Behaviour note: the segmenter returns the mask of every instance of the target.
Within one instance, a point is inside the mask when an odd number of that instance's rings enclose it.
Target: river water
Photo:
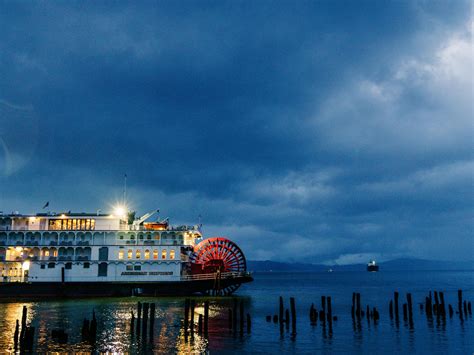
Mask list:
[[[463,298],[474,303],[474,273],[470,271],[381,272],[375,273],[357,272],[307,273],[256,273],[254,282],[242,286],[233,297],[209,298],[196,297],[196,324],[198,315],[204,313],[203,300],[210,300],[209,331],[207,338],[197,333],[186,338],[183,328],[184,308],[185,299],[176,297],[148,298],[132,298],[24,301],[20,300],[0,303],[0,353],[13,352],[13,339],[16,319],[21,319],[23,305],[28,307],[27,323],[35,327],[35,352],[58,351],[79,351],[129,353],[263,353],[275,353],[284,352],[307,354],[318,352],[363,353],[371,354],[399,352],[441,354],[472,354],[474,350],[474,324],[472,316],[462,317],[455,313],[452,317],[429,319],[419,305],[430,290],[444,291],[446,304],[457,310],[457,289],[463,289]],[[156,320],[152,338],[138,338],[130,329],[131,312],[136,311],[137,301],[156,303]],[[291,330],[281,336],[278,324],[266,321],[266,316],[278,314],[279,295],[284,297],[285,308],[289,308],[289,297],[295,297],[297,314],[296,335],[291,335]],[[394,291],[400,292],[400,303],[406,302],[405,294],[409,291],[413,296],[413,326],[403,320],[402,313],[398,323],[390,318],[388,305]],[[321,299],[323,295],[332,297],[333,315],[337,316],[330,331],[328,325],[311,325],[308,316],[311,303],[320,308]],[[229,330],[228,312],[235,300],[244,304],[245,314],[250,313],[252,320],[251,333]],[[360,292],[363,310],[367,304],[380,310],[380,320],[375,324],[363,318],[360,323],[351,319],[352,292]],[[94,345],[81,341],[81,329],[84,317],[90,319],[94,310],[98,323],[97,341]],[[51,339],[51,329],[64,329],[68,334],[67,344],[57,343]]]

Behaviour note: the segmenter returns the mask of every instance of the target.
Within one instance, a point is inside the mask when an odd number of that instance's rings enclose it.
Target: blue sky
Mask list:
[[[239,243],[249,259],[341,263],[409,257],[471,260],[474,253],[473,232],[473,62],[471,4],[467,1],[251,1],[64,2],[2,2],[0,10],[0,211],[38,212],[47,200],[52,211],[107,211],[121,196],[124,172],[128,174],[129,204],[141,214],[156,208],[177,223],[195,224],[201,214],[207,236],[225,235]]]

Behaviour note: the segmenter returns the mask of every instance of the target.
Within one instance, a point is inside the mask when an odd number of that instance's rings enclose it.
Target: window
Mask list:
[[[40,268],[43,269],[45,269],[45,264],[41,264]]]
[[[141,252],[138,248],[138,250],[136,250],[136,259],[140,259],[141,257]]]
[[[90,263],[84,263],[83,268],[88,268],[86,269],[90,268]]]
[[[55,263],[48,263],[48,268],[51,268],[49,269],[54,268],[55,268]]]
[[[170,250],[170,256],[169,254],[170,259],[175,259],[175,250]]]
[[[121,234],[119,237],[120,240],[123,240],[124,238],[123,234],[122,236]]]
[[[118,257],[119,260],[123,260],[124,256],[124,252],[123,250],[119,250]]]
[[[146,249],[144,254],[145,258],[146,259],[150,259],[150,251],[147,249]]]
[[[158,250],[156,249],[154,250],[153,251],[153,259],[158,259]]]
[[[68,270],[72,269],[72,263],[66,263],[65,265],[65,269],[69,269]]]
[[[49,257],[50,253],[49,250],[45,250],[44,252],[44,256],[47,257]]]
[[[166,259],[167,257],[167,251],[168,250],[164,249],[162,251],[162,259]]]
[[[135,265],[134,268],[135,271],[141,271],[141,265]]]
[[[132,271],[133,269],[133,265],[126,265],[126,270],[128,271]]]
[[[127,253],[127,257],[128,259],[132,259],[133,255],[133,253],[132,249],[129,249]]]
[[[108,259],[108,247],[101,247],[99,250],[99,260],[102,261],[107,261]]]

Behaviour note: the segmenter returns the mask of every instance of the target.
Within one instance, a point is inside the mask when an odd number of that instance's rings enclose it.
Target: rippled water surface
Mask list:
[[[457,309],[457,290],[462,288],[464,298],[474,303],[474,275],[472,271],[389,272],[369,273],[361,272],[305,273],[257,273],[253,283],[242,286],[234,297],[245,304],[245,314],[249,313],[253,319],[251,333],[232,332],[228,327],[228,311],[232,306],[234,298],[195,298],[197,304],[195,319],[204,312],[203,303],[205,299],[210,301],[209,327],[208,339],[196,333],[193,338],[185,339],[183,327],[184,309],[184,298],[131,298],[33,301],[3,301],[0,305],[0,347],[3,352],[13,351],[13,338],[16,319],[21,319],[22,307],[28,306],[28,323],[35,327],[35,351],[82,351],[144,353],[208,352],[215,353],[268,353],[291,352],[301,354],[318,352],[391,353],[395,352],[472,354],[474,350],[473,316],[461,319],[458,314],[444,319],[428,319],[419,305],[430,290],[444,291],[446,302]],[[156,303],[156,320],[152,339],[139,339],[131,334],[130,323],[132,310],[136,311],[136,305],[139,301]],[[285,307],[289,309],[289,297],[295,297],[297,313],[297,334],[293,338],[288,331],[280,336],[278,324],[266,322],[266,315],[278,314],[279,295],[285,298]],[[400,291],[400,303],[405,302],[405,292],[412,292],[414,304],[413,328],[401,316],[399,324],[389,318],[388,305],[394,290]],[[322,295],[332,296],[333,312],[338,318],[333,324],[331,332],[319,323],[315,326],[310,325],[308,313],[312,302],[319,308]],[[359,323],[352,321],[350,309],[352,292],[360,292],[364,309],[367,304],[380,310],[380,320],[376,325],[364,319]],[[91,318],[93,309],[97,317],[98,327],[97,342],[93,345],[81,342],[81,326],[84,318]],[[51,338],[51,329],[63,328],[69,335],[67,344],[55,343]]]

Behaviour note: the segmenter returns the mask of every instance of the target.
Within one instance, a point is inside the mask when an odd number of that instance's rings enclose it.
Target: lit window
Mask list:
[[[49,250],[45,250],[44,252],[44,256],[47,257],[49,257],[50,253],[49,254]]]
[[[122,250],[120,250],[118,254],[118,259],[121,260],[124,258],[124,251]]]
[[[156,249],[154,250],[153,251],[153,259],[158,259],[158,250]]]
[[[141,251],[140,250],[136,250],[136,259],[140,259],[141,257]]]
[[[167,251],[168,250],[164,249],[162,251],[162,259],[166,259],[167,257]]]
[[[169,255],[170,259],[175,259],[175,250],[170,250],[170,257]]]
[[[145,259],[149,259],[150,257],[150,251],[147,249],[146,249],[144,254],[145,258]]]
[[[128,271],[132,271],[133,269],[133,265],[126,265],[126,270]]]
[[[127,255],[128,259],[132,259],[133,255],[133,251],[130,249],[129,248]]]

